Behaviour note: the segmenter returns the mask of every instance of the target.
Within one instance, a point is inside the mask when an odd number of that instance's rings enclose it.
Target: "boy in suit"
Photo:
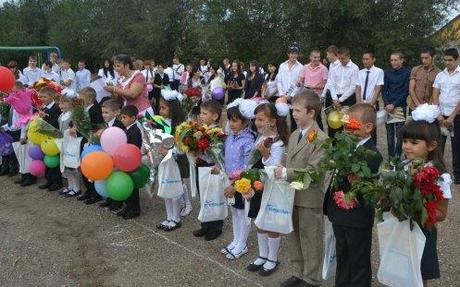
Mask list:
[[[55,101],[56,94],[54,90],[47,87],[43,87],[39,93],[39,97],[43,104],[43,109],[38,112],[39,116],[45,121],[54,127],[59,131],[59,126],[58,119],[61,112],[59,106]],[[39,186],[40,189],[48,189],[48,191],[56,191],[62,188],[62,176],[59,167],[51,168],[47,167],[45,174],[47,181],[45,184]]]
[[[111,99],[112,100],[107,100],[103,102],[101,106],[102,114],[105,124],[107,128],[112,127],[118,127],[125,131],[125,127],[121,121],[117,117],[119,114],[120,110],[118,101]],[[109,198],[99,204],[100,207],[108,207],[112,211],[118,210],[121,206],[121,202],[115,201]],[[103,128],[99,131],[102,133]]]
[[[294,275],[280,286],[319,286],[321,282],[321,271],[323,256],[323,222],[322,207],[324,195],[324,187],[323,180],[311,184],[307,190],[297,190],[295,196],[293,215],[294,232],[288,235],[289,256],[292,265],[295,266],[298,277]],[[278,167],[275,171],[275,176],[292,181],[297,180],[294,172],[295,168],[305,168],[309,167],[318,170],[325,151],[321,147],[321,143],[329,137],[318,127],[316,119],[321,110],[321,105],[319,97],[312,90],[304,89],[292,99],[293,111],[293,116],[298,128],[290,135],[286,162],[286,168]]]
[[[137,124],[137,116],[139,112],[135,106],[129,105],[123,107],[120,112],[120,119],[126,129],[125,131],[127,135],[127,143],[132,144],[140,148],[142,147],[142,134]],[[140,214],[139,189],[135,188],[132,193],[130,197],[125,201],[126,207],[116,214],[121,216],[125,219],[137,218]]]
[[[88,113],[91,124],[91,129],[93,133],[99,129],[100,125],[104,123],[104,119],[103,119],[100,105],[96,101],[96,92],[92,87],[87,87],[80,90],[78,97],[82,100],[85,107],[86,112]],[[83,181],[87,191],[76,199],[80,200],[84,200],[86,204],[90,205],[102,200],[101,196],[97,193],[94,187],[94,183],[89,182],[87,178],[83,176]],[[82,146],[90,139],[82,139]],[[81,134],[77,136],[82,136]]]
[[[371,286],[372,271],[370,258],[371,254],[372,230],[374,219],[374,209],[366,204],[362,199],[358,199],[359,202],[355,208],[350,210],[341,209],[335,202],[333,194],[337,191],[330,187],[325,198],[325,212],[333,225],[333,229],[336,241],[337,264],[335,286],[340,287],[360,287]],[[360,129],[348,130],[345,125],[345,130],[357,136],[360,140],[358,144],[374,152],[373,155],[366,158],[367,165],[373,173],[377,173],[383,158],[377,149],[371,136],[376,124],[376,113],[374,107],[367,103],[361,103],[351,107],[348,113],[349,117],[359,120],[361,124]],[[349,190],[353,182],[365,180],[360,178],[356,175],[350,174],[343,180],[344,184],[339,189],[345,192]]]

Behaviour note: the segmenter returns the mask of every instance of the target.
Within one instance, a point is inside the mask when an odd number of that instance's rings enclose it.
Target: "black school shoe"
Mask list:
[[[213,231],[208,231],[206,235],[205,236],[205,240],[207,241],[211,241],[217,238],[222,234],[222,230],[211,230]]]
[[[249,264],[246,268],[248,271],[253,272],[259,271],[259,269],[263,266],[265,262],[259,265],[253,263]],[[261,259],[265,261],[268,259],[263,257],[258,256],[258,259]]]
[[[76,198],[78,199],[76,200],[83,201],[84,201],[90,198],[91,197],[89,192],[85,192]]]
[[[47,189],[53,184],[50,182],[46,182],[46,183],[39,186],[37,187],[40,189],[45,190],[43,189]]]
[[[200,229],[193,231],[193,236],[197,237],[201,237],[206,235],[207,233],[207,229],[201,228]]]
[[[123,216],[122,215],[123,219],[127,220],[135,218],[140,216],[140,212],[128,212],[130,211],[126,212]]]
[[[98,204],[99,207],[104,207],[102,208],[106,207],[109,207],[111,205],[111,201],[107,199],[103,201]]]
[[[289,287],[302,286],[301,283],[305,282],[301,279],[295,276],[293,276],[288,279],[280,284],[280,287]]]
[[[90,205],[98,202],[102,200],[102,198],[98,197],[91,197],[89,198],[85,201],[86,206],[87,205]]]
[[[20,184],[21,187],[25,187],[33,185],[37,183],[37,181],[36,177],[29,176],[29,177],[24,178],[23,182],[21,183]]]
[[[56,191],[62,189],[62,184],[55,183],[51,184],[48,188],[48,191]]]
[[[262,268],[258,271],[259,275],[265,277],[270,275],[276,271],[280,263],[281,262],[276,261],[273,261],[268,259],[265,261],[273,263],[276,265],[274,267],[270,269],[266,269],[266,268],[262,266]]]

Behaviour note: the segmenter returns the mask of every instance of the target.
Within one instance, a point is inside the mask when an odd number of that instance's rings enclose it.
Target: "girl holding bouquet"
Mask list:
[[[183,180],[182,186],[183,184],[184,192],[182,198],[170,199],[165,199],[165,202],[167,214],[167,219],[157,225],[157,228],[166,231],[172,231],[181,227],[181,216],[187,216],[192,210],[190,195],[187,186]],[[177,97],[177,93],[165,93],[163,92],[159,102],[159,114],[164,118],[166,123],[169,124],[172,130],[172,134],[174,135],[176,127],[186,120],[179,101]],[[180,154],[175,148],[174,153],[174,157],[178,165],[182,180],[189,178],[189,164],[185,154]],[[185,202],[185,207],[181,212],[180,209],[181,200]],[[163,156],[167,155],[168,150],[162,150]]]
[[[243,170],[248,166],[251,152],[255,139],[253,132],[248,127],[251,121],[254,117],[254,111],[257,105],[254,101],[248,100],[237,99],[227,106],[227,115],[230,129],[230,133],[225,142],[224,152],[225,154],[225,172],[230,175]],[[250,231],[250,222],[247,217],[244,210],[244,203],[242,195],[236,192],[232,184],[224,189],[225,196],[234,202],[231,209],[232,214],[233,241],[220,251],[227,256],[227,258],[231,260],[239,258],[248,252],[247,243],[247,238]]]
[[[276,104],[268,103],[262,103],[255,110],[255,126],[259,135],[255,143],[257,151],[256,155],[258,155],[255,163],[251,168],[264,169],[264,166],[277,166],[281,164],[288,138],[286,121],[286,117],[289,112],[289,108],[287,104],[283,103]],[[247,266],[247,269],[252,272],[258,271],[261,276],[267,276],[273,273],[277,268],[279,263],[277,260],[281,239],[279,233],[272,232],[258,229],[257,234],[259,253],[257,259]],[[248,217],[254,219],[257,217],[261,204],[262,198],[264,195],[262,191],[251,192],[253,195],[250,201],[250,207]]]
[[[442,158],[440,126],[436,120],[440,112],[439,107],[432,105],[425,104],[416,108],[412,113],[412,120],[406,123],[401,130],[401,135],[403,142],[402,147],[406,158],[410,161],[407,167],[413,173],[417,172],[421,176],[420,181],[423,182],[429,177],[421,174],[427,167],[432,167],[428,170],[432,171],[437,178],[437,182],[431,186],[425,182],[424,186],[418,186],[422,193],[434,193],[436,200],[428,202],[425,206],[428,213],[428,219],[421,228],[426,238],[426,241],[421,261],[421,272],[425,287],[427,284],[427,280],[440,278],[439,263],[437,253],[437,229],[435,223],[446,219],[448,207],[448,200],[452,198],[450,186],[452,182],[451,176],[447,173],[445,165]],[[419,172],[415,164],[419,160],[424,162],[424,169]],[[417,180],[418,175],[414,175],[414,185],[418,185]]]

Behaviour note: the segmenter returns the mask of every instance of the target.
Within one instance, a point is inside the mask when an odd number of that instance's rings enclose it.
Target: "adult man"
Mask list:
[[[329,74],[325,89],[327,89],[325,103],[326,107],[332,107],[339,110],[342,106],[351,106],[356,102],[355,93],[357,79],[359,70],[358,66],[351,61],[350,56],[350,50],[347,48],[340,48],[338,51],[338,59],[340,63],[338,66],[334,66],[329,70]],[[333,137],[340,129],[335,129],[328,126],[328,136]],[[324,90],[322,94],[325,94]]]
[[[304,66],[300,75],[298,86],[303,86],[315,92],[319,97],[322,93],[328,77],[328,70],[321,62],[321,55],[319,50],[311,50],[309,58],[310,62]],[[323,127],[321,117],[321,112],[317,116],[317,122],[322,131]]]
[[[454,136],[451,138],[453,158],[453,172],[455,179],[455,184],[460,184],[460,103],[460,68],[456,62],[459,56],[459,51],[455,48],[449,48],[444,52],[444,56],[443,58],[446,68],[436,76],[433,86],[433,103],[440,106],[441,114],[438,119],[441,126],[453,131]],[[444,150],[446,136],[443,136],[442,146],[442,150]]]
[[[37,60],[36,56],[31,55],[33,56],[29,56],[28,65],[28,67],[24,68],[23,73],[23,78],[22,80],[24,85],[27,86],[31,87],[37,81],[38,81],[41,75],[42,71],[41,69],[37,67]]]
[[[293,96],[303,67],[301,63],[297,60],[299,55],[299,49],[296,44],[292,44],[287,50],[288,60],[280,64],[278,71],[277,78],[276,76],[278,93],[279,97],[285,97],[287,101]],[[291,113],[291,131],[295,130],[297,127],[295,122],[292,117],[292,110]]]
[[[78,70],[76,73],[76,86],[77,92],[89,86],[90,86],[91,78],[91,72],[87,69],[86,68],[86,61],[81,59],[78,63]]]
[[[433,84],[437,74],[441,71],[435,64],[435,50],[432,48],[427,48],[421,51],[420,57],[422,64],[413,68],[410,75],[409,92],[410,96],[409,107],[412,110],[421,104],[428,103],[432,103]]]
[[[331,69],[340,65],[340,61],[338,59],[338,50],[337,46],[333,45],[331,45],[326,49],[327,67],[330,71]]]
[[[384,106],[387,113],[395,115],[401,112],[405,118],[407,104],[406,100],[409,92],[409,84],[410,72],[407,68],[403,67],[404,59],[404,55],[400,52],[393,52],[390,57],[390,60],[392,68],[385,70],[384,75],[384,86],[382,92],[382,97],[384,102]],[[387,135],[388,151],[389,157],[400,157],[402,150],[402,143],[400,134],[400,130],[404,123],[404,119],[396,122],[386,122]],[[396,145],[395,142],[395,136],[396,138]]]
[[[383,70],[374,66],[375,60],[374,52],[368,51],[363,54],[362,61],[364,68],[359,71],[357,80],[356,85],[356,89],[355,94],[357,103],[365,102],[370,104],[378,109],[378,97],[380,96],[381,92],[384,82],[384,74]],[[377,142],[377,136],[376,129],[374,129],[372,135],[375,144]]]
[[[177,56],[176,55],[173,59],[172,74],[172,78],[169,80],[172,80],[172,84],[171,88],[174,90],[177,90],[180,84],[180,78],[185,69],[184,65],[180,63],[179,57]]]

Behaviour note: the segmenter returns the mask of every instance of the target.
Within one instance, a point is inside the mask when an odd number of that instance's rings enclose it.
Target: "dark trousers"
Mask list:
[[[241,97],[241,92],[239,93],[233,93],[229,92],[228,95],[227,101],[227,105],[234,101],[236,99]]]
[[[178,89],[180,85],[180,80],[173,80],[171,83],[171,89],[174,90],[178,90]]]
[[[333,224],[333,229],[336,240],[337,265],[335,283],[335,287],[370,287],[372,277],[371,260],[372,228],[364,229],[354,228]]]
[[[45,175],[46,178],[48,183],[51,184],[55,184],[62,185],[62,175],[60,169],[60,167],[55,167],[57,168],[46,168]]]
[[[453,127],[454,137],[451,137],[452,155],[453,174],[455,179],[460,179],[460,125],[460,115],[457,115],[454,120]],[[447,138],[446,136],[442,136],[442,143],[441,150],[444,156],[445,145]],[[446,118],[448,117],[443,117]]]
[[[128,213],[135,214],[139,214],[140,212],[140,204],[139,193],[139,189],[135,188],[129,198],[125,201],[126,205],[126,212]]]
[[[101,197],[97,192],[94,185],[94,182],[90,182],[82,173],[83,182],[86,189],[86,195],[87,193],[90,197],[97,198],[101,198]]]
[[[400,157],[402,153],[402,140],[400,132],[400,129],[404,126],[405,122],[397,122],[399,123],[394,123],[386,124],[387,138],[388,154],[390,158],[393,157]],[[404,115],[406,115],[406,109],[404,106],[403,109]]]
[[[352,94],[351,96],[344,101],[342,102],[342,106],[351,106],[355,104],[356,103],[356,99],[355,94]],[[326,94],[325,106],[328,107],[332,106],[334,102],[332,98],[329,89]],[[334,137],[336,133],[343,130],[343,127],[342,127],[338,129],[334,129],[328,126],[328,136],[330,137]],[[340,96],[342,95],[337,95],[338,98],[342,97]]]
[[[206,230],[206,232],[218,231],[222,231],[223,227],[223,220],[216,220],[218,221],[201,222],[201,228],[205,230]],[[200,166],[196,166],[196,175],[197,173],[196,179],[196,183],[197,189],[199,192],[199,183],[198,168],[201,167],[207,167],[214,166],[214,164],[201,164]]]

